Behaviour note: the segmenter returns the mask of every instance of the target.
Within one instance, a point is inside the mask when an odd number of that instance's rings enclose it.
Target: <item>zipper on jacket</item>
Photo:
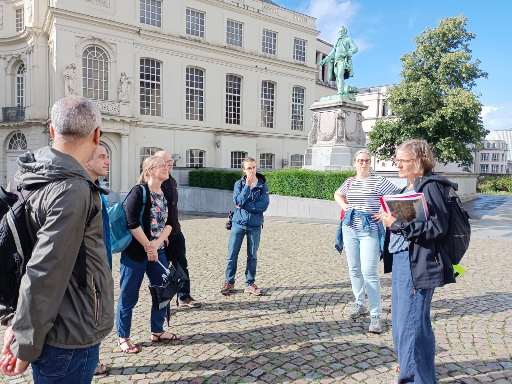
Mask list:
[[[99,309],[100,303],[99,292],[96,288],[94,277],[91,278],[92,282],[93,295],[94,303],[94,313],[95,325],[99,325]]]

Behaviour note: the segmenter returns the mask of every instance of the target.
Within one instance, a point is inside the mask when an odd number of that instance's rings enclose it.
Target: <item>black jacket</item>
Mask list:
[[[169,178],[163,182],[161,188],[167,201],[170,208],[170,220],[172,228],[171,236],[177,233],[181,232],[181,227],[179,222],[178,209],[178,196],[177,183],[175,179],[169,174]]]
[[[127,220],[128,229],[135,229],[141,225],[139,219],[143,204],[143,194],[140,185],[135,185],[129,193],[125,202],[125,209]],[[147,238],[151,240],[150,234],[151,212],[151,196],[149,188],[147,184],[140,184],[146,189],[146,203],[142,218],[142,228]],[[132,259],[138,261],[143,261],[147,256],[143,246],[134,237],[130,244],[124,252]],[[166,225],[171,225],[172,204],[168,204],[168,215]]]
[[[449,222],[449,215],[447,203],[447,188],[452,186],[456,191],[458,185],[441,176],[429,174],[415,180],[413,189],[417,192],[423,192],[428,206],[429,216],[427,220],[414,220],[408,223],[397,219],[390,228],[392,232],[401,234],[410,241],[409,250],[409,255],[413,285],[417,289],[427,289],[442,286],[446,284],[455,282],[453,268],[449,256],[444,247],[444,242],[449,241],[447,237]],[[384,250],[384,273],[392,272],[392,255],[388,252],[389,238],[388,230]]]

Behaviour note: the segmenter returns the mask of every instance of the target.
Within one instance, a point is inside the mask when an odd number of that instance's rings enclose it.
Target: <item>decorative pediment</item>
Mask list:
[[[117,46],[115,43],[106,41],[106,40],[93,36],[78,36],[75,45],[75,54],[77,58],[81,58],[84,50],[89,46],[95,45],[100,47],[104,49],[107,53],[109,57],[109,62],[116,62],[117,54]]]

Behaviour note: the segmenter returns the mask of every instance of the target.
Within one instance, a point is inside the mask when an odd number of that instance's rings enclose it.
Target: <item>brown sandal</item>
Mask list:
[[[100,362],[99,362],[96,368],[94,375],[96,376],[100,376],[107,375],[108,371],[108,369],[106,365]]]
[[[180,339],[176,334],[168,332],[164,332],[160,333],[151,333],[151,342],[157,343],[162,342],[177,341],[181,340]]]
[[[140,353],[141,349],[138,345],[132,344],[131,340],[128,338],[121,338],[118,340],[118,344],[122,351],[123,352],[129,354],[135,354]]]

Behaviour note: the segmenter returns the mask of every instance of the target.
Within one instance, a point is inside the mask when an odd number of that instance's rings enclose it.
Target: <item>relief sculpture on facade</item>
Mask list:
[[[318,142],[332,142],[335,137],[336,131],[336,112],[332,111],[326,111],[320,113],[320,120],[318,130]]]
[[[308,144],[311,145],[316,144],[317,140],[317,134],[320,121],[319,122],[320,117],[318,112],[313,112],[312,117],[312,126],[310,131],[308,135]]]
[[[78,90],[77,87],[77,80],[76,65],[73,63],[66,66],[63,72],[64,84],[64,95],[67,96],[76,95]]]
[[[132,82],[125,72],[122,72],[120,78],[118,88],[118,97],[120,102],[129,102],[130,100],[130,87]]]

